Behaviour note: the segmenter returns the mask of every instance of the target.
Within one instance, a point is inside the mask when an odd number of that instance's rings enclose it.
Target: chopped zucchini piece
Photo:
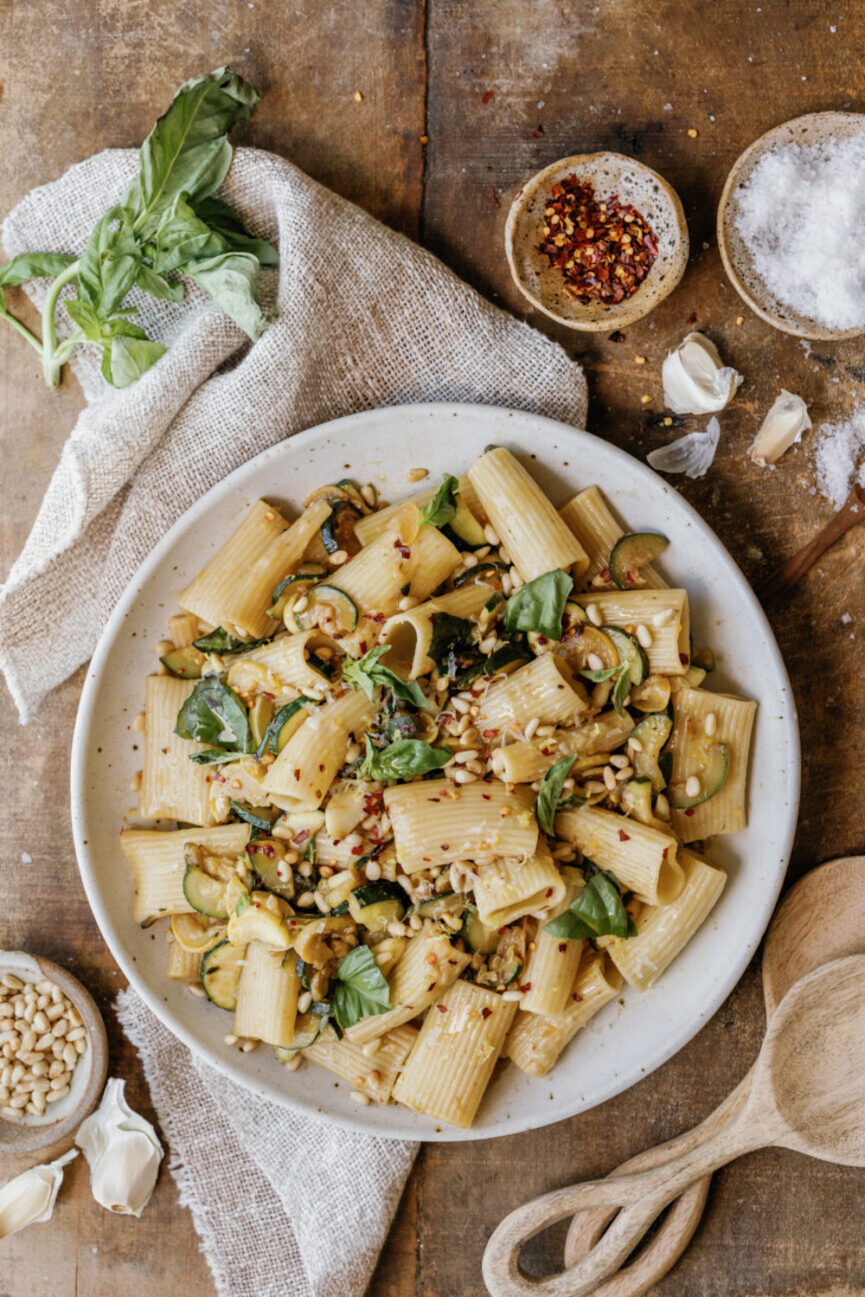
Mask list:
[[[643,586],[645,581],[642,575],[642,569],[654,561],[669,545],[668,539],[660,533],[631,533],[621,537],[615,544],[611,553],[609,564],[610,573],[617,587],[621,589],[630,589]]]
[[[212,922],[207,916],[197,914],[175,914],[171,916],[171,930],[175,939],[185,950],[195,953],[205,952],[225,938],[225,925]]]
[[[183,890],[187,901],[198,913],[213,918],[226,919],[228,914],[224,904],[223,895],[224,884],[195,865],[187,865],[183,882]]]
[[[323,629],[335,635],[351,633],[356,629],[359,615],[357,606],[349,595],[334,585],[323,583],[313,586],[307,595],[307,604],[303,611],[293,613],[296,628],[301,631],[319,626]]]
[[[232,945],[245,946],[252,941],[259,941],[270,948],[287,950],[292,944],[293,936],[286,921],[291,915],[291,908],[279,897],[267,891],[254,891],[250,896],[246,907],[231,915],[228,922],[227,936]]]
[[[576,623],[565,633],[556,651],[577,672],[588,668],[589,657],[593,655],[599,659],[603,669],[613,668],[619,665],[620,660],[618,651],[606,628],[602,630],[587,622]]]
[[[637,777],[649,779],[656,794],[664,790],[667,782],[659,762],[663,748],[669,740],[672,729],[672,720],[665,712],[649,714],[635,726],[629,737],[637,740],[641,746],[641,750],[633,751],[633,764]]]
[[[205,954],[202,959],[200,976],[202,985],[210,1001],[222,1009],[232,1012],[236,1009],[237,993],[242,968],[241,963],[245,954],[245,946],[237,947],[233,946],[226,940],[222,940]]]
[[[350,555],[358,551],[359,545],[355,532],[355,524],[362,516],[361,512],[350,499],[339,499],[332,503],[331,513],[321,526],[320,531],[322,542],[326,551],[330,556],[342,550]]]
[[[348,898],[349,912],[358,924],[362,924],[372,932],[380,932],[386,930],[389,923],[401,920],[406,911],[406,893],[398,884],[385,880],[363,884],[352,891]]]
[[[636,637],[617,627],[604,626],[604,633],[613,641],[621,662],[627,662],[631,686],[639,686],[645,680],[649,673],[649,659]]]
[[[629,705],[644,713],[664,711],[669,704],[671,693],[670,678],[660,675],[650,675],[636,688],[631,691]]]
[[[690,809],[701,805],[717,794],[726,780],[729,767],[729,747],[725,744],[708,744],[704,741],[688,746],[688,756],[694,755],[697,760],[688,762],[692,769],[688,780],[681,780],[669,786],[667,793],[671,806],[677,809]],[[692,777],[698,781],[698,788],[689,795],[686,787]]]
[[[708,673],[714,670],[716,666],[716,662],[714,652],[709,648],[701,648],[691,652],[691,665],[704,671],[704,673]]]
[[[643,777],[630,779],[625,785],[622,793],[621,808],[625,813],[645,824],[652,825],[656,823],[652,805],[653,787],[650,779]]]
[[[303,565],[299,571],[284,578],[273,591],[271,607],[266,614],[273,619],[285,621],[288,609],[319,580],[328,573],[324,564],[312,563]]]
[[[455,516],[441,529],[445,535],[452,533],[449,537],[459,548],[472,550],[480,548],[488,543],[484,535],[484,528],[464,502],[457,495]]]
[[[325,812],[319,809],[312,810],[289,812],[284,813],[279,821],[276,831],[279,837],[285,840],[289,840],[299,849],[303,849],[325,825]]]
[[[272,700],[264,694],[257,694],[254,699],[249,709],[249,720],[252,733],[253,741],[257,746],[263,744],[266,734],[274,713],[274,708]]]
[[[286,844],[273,837],[255,839],[247,845],[247,853],[250,863],[264,890],[271,892],[289,901],[293,899],[295,892],[293,872],[290,868],[284,871],[287,877],[279,878],[279,867],[286,854]]]
[[[468,899],[463,893],[447,892],[420,901],[413,905],[409,911],[410,915],[416,914],[426,919],[438,919],[447,914],[460,914],[468,904]]]
[[[203,667],[207,660],[207,656],[192,645],[174,649],[159,659],[171,676],[187,679],[197,679],[201,677]]]
[[[261,832],[268,832],[282,813],[277,807],[253,807],[248,804],[231,800],[230,805],[237,817]]]
[[[492,576],[509,571],[508,564],[495,560],[482,560],[477,566],[469,568],[457,575],[453,580],[453,585],[455,589],[465,584],[479,580],[485,580]]]
[[[302,696],[279,708],[269,723],[256,752],[256,756],[259,760],[267,751],[276,756],[283,749],[292,735],[307,719],[308,709],[316,705],[314,701]]]
[[[319,1037],[327,1019],[313,1012],[308,1012],[297,1016],[295,1023],[294,1032],[291,1044],[286,1046],[274,1046],[274,1053],[277,1059],[281,1064],[290,1060],[296,1052],[310,1047]]]
[[[348,913],[350,895],[354,888],[358,885],[359,875],[356,869],[350,867],[337,873],[328,878],[322,878],[319,884],[319,889],[331,912]]]
[[[466,910],[463,920],[461,935],[468,949],[473,952],[488,955],[495,951],[499,942],[499,936],[498,929],[483,924],[479,918],[475,909],[470,907]]]

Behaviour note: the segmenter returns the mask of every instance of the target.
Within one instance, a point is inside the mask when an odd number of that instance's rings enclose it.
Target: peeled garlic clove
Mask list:
[[[763,466],[774,464],[789,447],[800,440],[804,431],[813,427],[806,404],[801,397],[782,389],[781,393],[768,412],[749,451],[750,458],[757,464]]]
[[[720,437],[720,426],[717,419],[713,417],[710,421],[706,431],[690,433],[649,453],[646,459],[650,466],[658,471],[673,474],[684,473],[691,479],[704,476],[713,462]]]
[[[662,371],[665,405],[675,413],[701,414],[721,411],[729,402],[744,379],[735,369],[724,366],[716,346],[701,333],[693,332],[687,335],[678,348],[668,354],[663,363]]]
[[[7,1237],[30,1224],[47,1221],[52,1215],[57,1195],[63,1180],[63,1167],[77,1156],[77,1150],[72,1149],[54,1162],[33,1167],[9,1181],[0,1188],[0,1239]]]
[[[83,1122],[76,1135],[76,1143],[83,1151],[90,1167],[92,1193],[97,1202],[112,1211],[139,1217],[150,1198],[154,1188],[163,1151],[152,1125],[129,1107],[124,1096],[125,1082],[117,1077],[108,1081],[99,1108]]]

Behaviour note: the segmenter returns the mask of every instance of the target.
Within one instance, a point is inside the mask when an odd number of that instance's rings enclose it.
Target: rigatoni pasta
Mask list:
[[[515,457],[501,447],[408,500],[374,509],[375,492],[344,480],[313,491],[295,524],[261,500],[180,596],[181,611],[168,618],[172,649],[147,681],[139,814],[151,826],[125,830],[120,841],[132,871],[134,920],[170,923],[167,976],[203,989],[210,1011],[233,1014],[227,1042],[266,1042],[287,1071],[306,1062],[324,1067],[361,1104],[399,1102],[434,1120],[470,1126],[501,1056],[535,1078],[545,1075],[580,1028],[628,983],[638,991],[650,987],[697,932],[723,889],[725,873],[681,844],[741,827],[745,822],[747,766],[755,703],[699,688],[705,669],[692,667],[688,593],[667,586],[648,564],[666,544],[660,533],[625,534],[596,487],[579,493],[560,513]]]

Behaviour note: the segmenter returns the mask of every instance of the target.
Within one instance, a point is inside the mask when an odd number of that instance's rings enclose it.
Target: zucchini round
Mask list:
[[[638,778],[648,778],[653,789],[657,794],[665,789],[667,781],[661,768],[660,759],[662,751],[669,739],[672,731],[672,719],[666,712],[649,713],[635,726],[629,737],[637,739],[641,746],[641,751],[631,750],[633,754],[632,763]]]
[[[184,876],[183,887],[184,896],[194,910],[201,914],[212,918],[227,919],[228,915],[223,902],[223,883],[196,866],[187,865]]]
[[[499,561],[483,560],[474,567],[469,568],[457,575],[453,580],[453,585],[455,589],[479,579],[484,580],[491,576],[509,571],[508,565]]]
[[[197,679],[201,677],[203,667],[207,660],[207,656],[192,645],[174,649],[159,659],[171,676],[187,679]]]
[[[604,626],[604,633],[613,641],[621,663],[627,661],[631,687],[638,686],[645,680],[649,673],[649,659],[636,637],[618,627]]]
[[[297,572],[285,577],[274,590],[272,596],[272,605],[266,615],[276,620],[285,620],[286,608],[308,590],[327,573],[327,568],[321,563],[304,563]]]
[[[375,933],[384,931],[390,922],[401,920],[406,911],[406,893],[398,884],[384,880],[364,884],[353,889],[348,898],[348,909],[355,921]]]
[[[264,890],[271,892],[289,901],[293,899],[295,892],[293,875],[290,871],[287,881],[279,878],[278,867],[285,855],[286,845],[275,838],[259,838],[248,844],[247,853],[250,862]]]
[[[360,548],[355,532],[355,524],[363,515],[349,499],[340,499],[333,502],[330,515],[322,524],[320,530],[321,539],[328,556],[342,550],[352,555]]]
[[[622,794],[621,809],[627,814],[645,824],[654,825],[655,821],[652,803],[653,790],[651,781],[645,777],[631,779],[625,784]]]
[[[302,696],[281,707],[272,718],[260,742],[255,755],[258,760],[267,752],[277,756],[285,746],[292,735],[306,719],[305,708],[316,705],[314,701]]]
[[[700,785],[699,792],[689,797],[686,792],[687,780],[681,780],[669,786],[667,793],[671,806],[677,809],[689,809],[702,805],[718,793],[726,780],[729,768],[729,749],[727,745],[718,743],[703,747],[696,769],[692,770],[692,775],[698,778]]]
[[[457,496],[455,516],[444,526],[439,529],[461,550],[472,550],[480,548],[487,544],[482,524],[477,520],[465,503]]]
[[[211,923],[204,915],[183,913],[171,915],[171,931],[176,941],[186,950],[192,953],[202,953],[208,951],[225,937],[225,925]]]
[[[277,807],[253,807],[248,804],[231,800],[230,805],[233,812],[242,820],[261,832],[267,833],[282,813]]]
[[[499,941],[499,934],[497,929],[483,924],[474,909],[470,907],[466,910],[460,935],[470,951],[485,955],[492,954],[497,948]]]
[[[468,903],[467,898],[463,893],[447,892],[426,899],[418,902],[411,907],[409,913],[430,919],[438,919],[447,914],[454,914],[461,913],[466,907]]]
[[[226,940],[222,940],[203,956],[200,974],[202,986],[211,1002],[222,1009],[233,1012],[236,1007],[238,986],[242,969],[242,962],[245,952],[245,947],[234,947]]]
[[[598,657],[604,670],[620,665],[620,658],[615,645],[605,629],[601,630],[589,623],[581,623],[576,625],[564,635],[557,649],[558,655],[564,657],[573,670],[580,671],[588,668],[589,656]]]
[[[303,612],[297,612],[293,614],[295,624],[298,630],[302,631],[318,626],[336,635],[351,633],[356,629],[359,615],[357,606],[350,596],[336,586],[325,582],[312,587],[306,596],[307,602]]]
[[[294,1032],[291,1044],[287,1046],[274,1046],[274,1053],[279,1063],[284,1063],[290,1060],[294,1054],[313,1045],[320,1035],[325,1025],[326,1019],[312,1012],[308,1012],[297,1016],[295,1023]]]
[[[643,586],[645,582],[641,570],[656,559],[669,546],[669,541],[662,533],[634,533],[623,536],[617,541],[612,550],[609,563],[610,574],[616,586],[621,589],[630,589]]]

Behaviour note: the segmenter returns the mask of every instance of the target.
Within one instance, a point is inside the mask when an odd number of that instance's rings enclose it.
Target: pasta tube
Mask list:
[[[530,789],[518,788],[511,793],[498,780],[491,783],[480,781],[456,787],[445,778],[400,785],[385,790],[384,800],[392,826],[397,857],[404,871],[408,874],[459,859],[503,856],[529,859],[534,853],[538,838],[538,827],[533,814],[534,797]]]
[[[452,592],[427,601],[407,611],[397,613],[385,623],[380,642],[389,646],[389,652],[381,658],[385,665],[405,678],[415,679],[432,671],[434,664],[429,654],[434,628],[433,618],[437,612],[463,618],[475,617],[493,592],[492,587],[475,581]]]
[[[360,1045],[374,1039],[415,1018],[440,997],[443,993],[462,973],[470,961],[470,955],[452,945],[449,936],[436,929],[422,930],[412,937],[388,978],[391,1009],[384,1013],[363,1019],[348,1029],[346,1033],[347,1038]]]
[[[303,1051],[305,1056],[351,1085],[353,1089],[380,1103],[388,1103],[401,1068],[418,1036],[417,1028],[402,1024],[384,1035],[373,1058],[364,1055],[361,1045],[347,1038],[340,1041],[319,1038],[314,1044]]]
[[[520,668],[502,681],[491,685],[481,700],[478,724],[482,730],[494,729],[501,733],[525,726],[533,717],[544,723],[561,723],[578,716],[588,705],[585,689],[580,681],[574,677],[565,661],[552,653],[543,653],[526,666]]]
[[[352,734],[359,735],[373,722],[374,708],[362,692],[348,691],[338,699],[314,709],[290,739],[269,769],[262,786],[266,794],[277,797],[281,806],[287,803],[292,810],[316,809],[321,805],[340,767],[344,764],[347,745]]]
[[[500,928],[527,914],[547,913],[558,906],[565,894],[565,881],[553,861],[550,850],[545,840],[540,839],[535,854],[529,861],[501,859],[481,866],[473,889],[480,919],[488,927]]]
[[[719,834],[737,832],[747,825],[746,803],[748,762],[752,732],[757,706],[755,702],[730,695],[710,693],[699,689],[684,688],[676,692],[674,703],[674,722],[670,743],[673,761],[670,787],[684,791],[689,775],[706,777],[701,768],[714,748],[722,744],[727,750],[727,775],[719,790],[705,802],[689,809],[673,809],[672,825],[683,842],[688,843]]]
[[[120,836],[120,844],[132,871],[134,886],[133,918],[136,922],[145,925],[162,916],[177,913],[192,913],[192,907],[186,899],[183,889],[185,869],[184,848],[187,843],[201,844],[214,854],[230,856],[242,855],[249,839],[250,827],[244,822],[210,828],[190,828],[172,832],[153,830],[124,830]]]
[[[293,956],[289,956],[289,967],[284,964],[285,951],[274,950],[260,941],[251,941],[246,948],[238,988],[233,1030],[235,1035],[260,1040],[276,1046],[287,1046],[292,1043],[300,984],[293,966]]]
[[[209,804],[210,783],[207,768],[189,760],[190,755],[204,749],[202,744],[180,738],[174,731],[179,710],[194,688],[194,682],[163,675],[146,677],[145,686],[145,714],[144,755],[138,809],[140,816],[149,819],[172,819],[205,826],[215,823]]]
[[[562,812],[555,819],[556,836],[572,843],[600,869],[612,872],[625,890],[632,891],[649,905],[668,905],[679,895],[685,882],[682,868],[677,859],[677,843],[674,837],[620,814],[584,805],[579,810]]]
[[[623,977],[605,954],[589,951],[584,957],[572,988],[569,1006],[556,1017],[545,1017],[535,1013],[520,1012],[506,1042],[504,1053],[523,1071],[538,1078],[546,1075],[555,1064],[565,1047],[580,1029],[620,991]]]
[[[593,593],[591,602],[596,606],[606,624],[634,631],[642,625],[648,633],[649,644],[644,634],[642,638],[652,674],[679,676],[687,672],[690,660],[690,633],[688,593],[681,589],[639,589]]]
[[[433,486],[404,500],[385,507],[364,517],[355,524],[355,534],[362,545],[366,546],[386,527],[401,508],[406,504],[412,504],[419,510],[429,504],[439,488],[440,482]],[[481,518],[482,510],[477,495],[471,482],[467,476],[460,476],[459,481],[459,499],[477,518]]]
[[[635,724],[627,712],[621,717],[610,711],[573,729],[561,729],[546,738],[512,743],[495,750],[492,755],[493,772],[508,783],[531,783],[541,778],[551,765],[565,756],[574,755],[579,757],[612,752],[624,743]]]
[[[581,576],[581,588],[586,589],[591,587],[592,580],[608,569],[612,550],[616,543],[625,533],[610,509],[598,486],[591,486],[574,497],[559,510],[559,515],[580,542],[588,557],[588,566]],[[650,565],[641,570],[643,588],[666,588],[666,583]]]

